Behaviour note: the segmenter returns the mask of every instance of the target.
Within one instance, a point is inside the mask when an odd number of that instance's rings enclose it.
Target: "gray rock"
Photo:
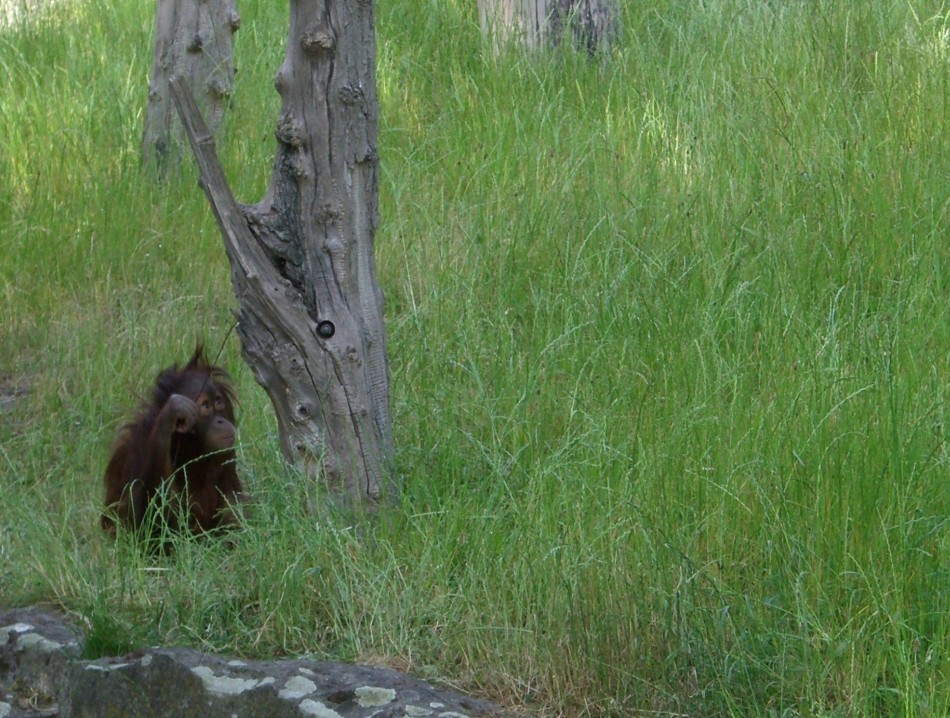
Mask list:
[[[65,686],[66,674],[71,661],[78,660],[81,653],[81,636],[57,614],[37,609],[18,609],[0,613],[0,718],[35,718],[58,715],[58,700]]]
[[[181,648],[155,648],[123,656],[90,661],[81,659],[82,636],[59,615],[33,608],[0,613],[0,718],[105,718],[112,715],[130,718],[283,718],[464,718],[499,713],[493,704],[464,696],[384,668],[309,660],[239,661]]]

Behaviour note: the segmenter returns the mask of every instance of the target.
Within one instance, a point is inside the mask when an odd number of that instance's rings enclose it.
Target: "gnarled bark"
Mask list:
[[[271,399],[277,413],[283,454],[290,462],[322,482],[348,505],[371,509],[394,490],[388,368],[381,293],[376,277],[373,245],[378,216],[377,102],[375,88],[374,12],[371,0],[340,0],[324,3],[290,0],[290,39],[285,60],[275,81],[283,102],[277,129],[277,153],[270,187],[264,198],[254,206],[239,206],[234,200],[216,158],[211,134],[203,126],[184,80],[174,80],[172,89],[201,168],[202,181],[219,222],[232,268],[232,283],[239,302],[239,330],[245,358]]]
[[[143,139],[143,159],[147,165],[153,165],[162,173],[179,163],[185,143],[169,90],[171,77],[181,77],[186,79],[212,132],[217,132],[232,91],[234,76],[233,35],[241,24],[234,0],[157,0],[154,51]]]
[[[566,37],[570,37],[576,50],[585,50],[592,55],[601,50],[606,49],[619,33],[619,20],[616,0],[478,0],[479,15],[483,34],[491,37],[495,49],[513,39],[522,41],[530,50],[556,44]]]

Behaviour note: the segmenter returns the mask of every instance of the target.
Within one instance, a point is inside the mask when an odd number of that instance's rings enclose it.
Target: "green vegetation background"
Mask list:
[[[240,468],[258,505],[233,550],[184,541],[173,558],[155,561],[105,539],[97,528],[102,468],[115,430],[159,368],[186,357],[198,337],[214,348],[227,336],[234,301],[220,238],[190,165],[163,187],[140,171],[139,145],[150,61],[153,3],[75,0],[29,22],[0,29],[0,570],[0,605],[52,601],[88,624],[91,654],[162,642],[254,656],[310,654],[385,663],[548,715],[943,716],[950,714],[950,244],[950,6],[937,0],[661,0],[625,3],[623,41],[602,63],[565,53],[533,58],[485,51],[472,1],[379,0],[378,7],[382,227],[376,245],[387,307],[402,504],[382,521],[356,527],[344,516],[303,512],[304,490],[282,466],[272,413],[230,338],[223,354],[241,393]],[[286,34],[285,3],[245,2],[235,50],[239,72],[221,151],[238,198],[256,203],[268,182],[279,98],[272,89]]]

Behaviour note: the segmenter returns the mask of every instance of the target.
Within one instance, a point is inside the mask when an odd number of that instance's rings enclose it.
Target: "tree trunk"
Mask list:
[[[619,20],[617,0],[478,0],[479,16],[483,33],[492,39],[493,46],[496,51],[504,44],[513,40],[521,41],[530,49],[556,45],[564,38],[570,38],[576,50],[585,50],[591,55],[606,49],[619,33]]]
[[[180,124],[177,120],[169,89],[170,78],[178,76],[185,78],[195,96],[199,98],[200,109],[213,133],[218,131],[232,90],[234,76],[233,35],[241,24],[234,0],[157,0],[154,52],[143,139],[143,159],[146,164],[155,166],[161,175],[179,163],[185,143]]]
[[[239,304],[239,329],[244,355],[276,409],[284,457],[312,477],[319,479],[348,506],[372,510],[385,496],[395,496],[387,355],[381,293],[376,276],[373,245],[378,219],[378,175],[374,16],[372,0],[339,0],[317,3],[310,0],[290,0],[290,39],[285,60],[275,81],[283,102],[277,129],[277,153],[269,191],[257,206],[237,206],[216,159],[211,134],[202,125],[184,79],[173,80],[172,90],[201,169],[202,182],[219,221],[232,268],[232,281]]]

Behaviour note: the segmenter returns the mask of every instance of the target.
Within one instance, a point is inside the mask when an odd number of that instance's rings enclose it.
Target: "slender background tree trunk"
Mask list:
[[[143,139],[143,159],[147,165],[153,165],[162,173],[179,164],[185,143],[169,90],[171,77],[182,77],[186,79],[212,132],[216,133],[221,124],[232,90],[234,77],[233,35],[241,24],[234,0],[157,0],[154,51]]]
[[[568,36],[572,41],[576,50],[584,50],[590,54],[606,49],[619,33],[619,18],[616,0],[478,0],[479,15],[483,33],[491,39],[495,49],[512,40],[522,41],[530,50],[556,44]]]
[[[275,406],[284,456],[350,506],[371,509],[395,493],[388,371],[382,295],[376,276],[373,241],[378,223],[378,177],[374,10],[372,0],[290,0],[290,38],[285,60],[275,81],[283,102],[277,129],[277,152],[270,188],[256,206],[237,206],[217,161],[210,132],[203,127],[184,78],[174,80],[171,87],[201,168],[202,182],[218,218],[231,264],[233,286],[239,302],[239,331],[245,357]]]

